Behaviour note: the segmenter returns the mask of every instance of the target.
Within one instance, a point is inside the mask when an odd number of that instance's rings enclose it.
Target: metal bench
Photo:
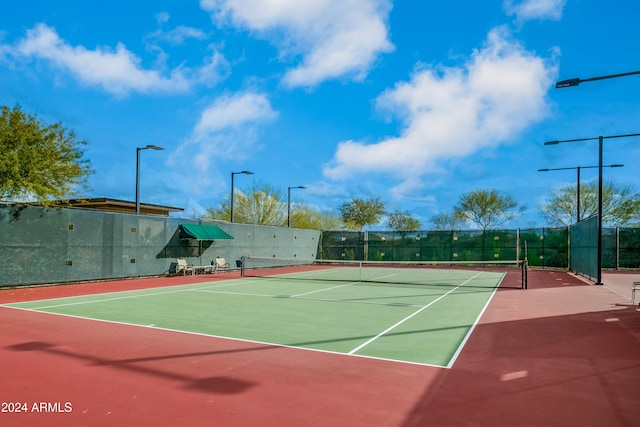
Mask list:
[[[187,261],[183,258],[178,258],[177,260],[176,273],[179,274],[185,275],[189,274],[194,275],[198,273],[213,273],[216,269],[217,266],[212,264],[210,265],[197,265],[187,264]]]

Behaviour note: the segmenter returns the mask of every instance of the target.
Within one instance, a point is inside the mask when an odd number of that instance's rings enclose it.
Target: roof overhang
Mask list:
[[[228,234],[218,227],[213,225],[189,224],[180,224],[180,239],[192,239],[205,241],[222,240],[232,240],[235,238]]]

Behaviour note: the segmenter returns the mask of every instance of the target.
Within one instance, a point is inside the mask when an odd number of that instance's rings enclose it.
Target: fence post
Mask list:
[[[615,249],[616,255],[616,270],[619,270],[620,268],[619,262],[620,260],[620,227],[616,227],[616,245]]]
[[[571,232],[572,228],[568,224],[567,229],[568,229],[567,236],[567,259],[568,271],[574,271],[572,270],[571,261],[571,254],[572,250],[571,243]]]
[[[363,240],[363,246],[364,257],[363,255],[364,261],[368,261],[369,260],[368,253],[368,231],[364,231]]]

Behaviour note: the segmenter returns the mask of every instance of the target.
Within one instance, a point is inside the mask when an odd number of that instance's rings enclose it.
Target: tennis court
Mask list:
[[[561,270],[530,270],[528,291],[520,290],[521,280],[518,270],[508,269],[496,291],[495,282],[480,280],[487,273],[500,273],[476,268],[471,275],[482,274],[463,285],[434,276],[431,284],[412,284],[404,266],[402,283],[358,282],[317,279],[335,268],[291,266],[251,271],[256,277],[240,277],[239,272],[0,290],[2,329],[0,340],[5,413],[0,412],[1,425],[68,426],[158,425],[293,426],[349,425],[354,426],[385,425],[403,427],[429,425],[541,425],[628,426],[639,416],[637,383],[640,377],[637,306],[631,306],[630,296],[607,286],[593,286]],[[370,272],[360,271],[365,280],[389,280],[383,266]],[[456,319],[472,310],[483,311],[478,323]],[[622,275],[621,285],[627,293],[636,276]],[[439,347],[441,361],[426,361],[433,347]],[[228,339],[223,336],[245,335],[247,326],[256,334]],[[378,338],[348,356],[354,349],[382,333]],[[405,353],[419,362],[401,363]],[[454,329],[458,337],[441,338]]]
[[[9,304],[10,307],[91,319],[296,348],[443,367],[451,367],[498,287],[502,284],[506,272],[459,267],[454,269],[388,266],[376,264],[374,268],[363,268],[360,262],[355,269],[353,265],[280,266],[247,270],[242,278],[185,285]]]

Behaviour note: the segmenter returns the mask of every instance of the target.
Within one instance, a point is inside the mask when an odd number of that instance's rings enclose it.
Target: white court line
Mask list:
[[[294,298],[322,292],[340,288],[355,285],[363,282],[361,281],[353,281],[355,282],[350,282],[346,284],[321,289],[303,293],[292,295],[291,298]],[[379,280],[391,277],[398,276],[398,272],[393,274],[391,274],[374,278],[373,280]]]
[[[294,299],[305,301],[311,301],[334,302],[348,304],[362,304],[373,305],[388,306],[404,308],[409,307],[421,307],[420,305],[412,304],[399,304],[393,303],[377,302],[357,300],[330,299],[326,298],[296,298]]]
[[[246,284],[246,282],[241,280],[235,279],[231,281],[223,281],[223,282],[211,285],[198,287],[190,287],[185,290],[193,290],[208,289],[225,287],[232,286],[236,286],[244,284]]]
[[[181,289],[176,289],[176,286],[172,286],[171,290],[160,292],[143,293],[135,295],[128,295],[117,297],[96,299],[73,302],[62,304],[47,305],[43,306],[29,308],[33,310],[41,310],[49,308],[64,307],[76,305],[90,304],[99,303],[105,301],[115,301],[124,299],[139,298],[151,296],[171,294],[196,290],[192,287],[186,288],[191,285],[177,285]],[[99,295],[108,295],[108,293],[101,293],[101,294],[70,297],[56,298],[56,300],[65,299],[76,299]],[[235,286],[242,283],[229,283],[227,284],[223,284],[204,287],[202,289],[207,289],[225,286]],[[140,292],[144,292],[144,288],[139,290],[123,291],[125,293]],[[25,304],[29,302],[27,301],[23,303],[13,303],[16,304]],[[45,301],[56,301],[54,300],[42,300]]]
[[[377,360],[383,360],[393,362],[449,369],[453,365],[455,358],[451,360],[447,366],[425,363],[415,362],[371,356],[354,354],[353,353],[364,347],[389,331],[413,317],[425,309],[455,290],[477,277],[481,272],[465,281],[429,304],[420,308],[420,309],[357,348],[348,353],[293,346],[284,344],[264,342],[253,340],[210,334],[158,327],[153,324],[143,325],[75,315],[55,313],[43,311],[41,312],[50,315],[56,315],[65,317],[90,320],[94,321],[160,330],[194,335],[228,339],[243,342],[249,342],[279,347],[333,354],[345,355]],[[85,301],[77,303],[78,304],[90,303],[113,300],[174,293],[199,289],[189,288],[163,292],[158,292],[150,294],[133,295],[129,296],[89,301]],[[42,308],[26,308],[9,305],[2,305],[2,307],[34,312],[38,312]],[[208,286],[210,287],[231,286],[231,284]],[[60,304],[47,307],[53,307],[76,304]],[[472,333],[469,330],[467,337]],[[217,292],[215,291],[203,291],[206,292]],[[340,303],[345,301],[337,300]],[[489,303],[486,303],[485,310]],[[459,349],[456,356],[460,351]]]
[[[354,285],[359,283],[361,282],[351,282],[349,283],[335,286],[307,292],[294,295],[291,296],[291,298],[295,298],[312,294],[340,288]]]
[[[167,328],[155,326],[154,324],[146,325],[103,319],[44,311],[40,312],[35,309],[9,306],[10,305],[2,305],[0,307],[4,308],[55,316],[119,325],[137,328],[145,328],[174,333],[205,337],[228,340],[239,342],[257,344],[266,346],[283,348],[344,356],[386,361],[395,363],[442,368],[448,368],[440,365],[385,358],[372,356],[360,355],[353,355],[337,351],[325,350],[263,341],[198,332]]]
[[[246,296],[267,297],[271,298],[276,297],[279,295],[265,294],[252,293],[244,292],[240,292],[222,291],[202,289],[191,289],[187,291],[195,292],[199,292],[216,294],[237,295]]]
[[[368,345],[389,332],[407,321],[423,311],[456,290],[460,287],[472,280],[483,273],[479,271],[477,274],[466,280],[457,286],[421,308],[380,333],[349,352],[347,354],[352,354],[367,346]]]
[[[35,307],[31,307],[27,309],[32,310],[41,310],[45,309],[61,307],[77,305],[89,304],[110,301],[143,297],[183,292],[186,291],[183,289],[181,290],[177,290],[162,292],[140,294],[138,295],[130,295],[119,297],[108,298],[102,299],[87,300],[83,301],[60,304],[45,306]],[[78,298],[83,298],[81,297],[70,297],[75,299]],[[16,304],[22,304],[21,302]]]
[[[399,304],[379,302],[363,301],[357,300],[355,301],[339,299],[319,298],[306,298],[293,295],[294,296],[289,296],[266,294],[235,292],[210,290],[192,289],[187,291],[230,295],[251,296],[269,298],[279,298],[294,299],[304,301],[313,301],[332,302],[348,304],[362,304],[401,307],[423,307],[415,304]]]
[[[473,324],[460,344],[458,348],[454,354],[451,358],[446,368],[450,368],[453,366],[465,345],[478,324],[480,319],[488,307],[491,301],[495,295],[497,290],[506,276],[506,273],[504,273],[498,282],[498,283],[494,289],[492,294],[481,311],[476,318]]]

